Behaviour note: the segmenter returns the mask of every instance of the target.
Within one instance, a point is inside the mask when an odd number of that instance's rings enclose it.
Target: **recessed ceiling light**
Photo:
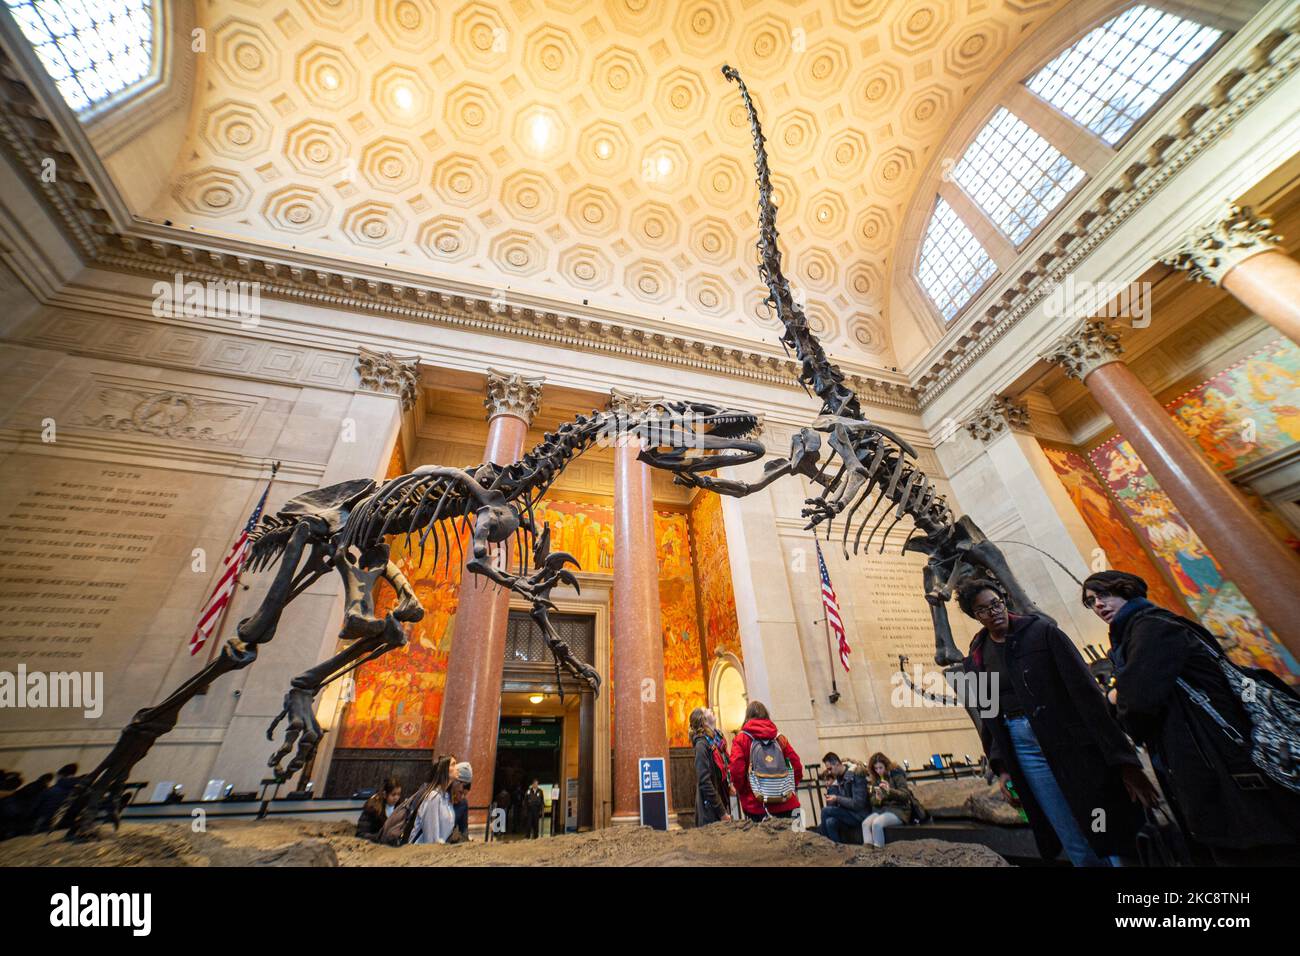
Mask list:
[[[410,110],[414,104],[414,94],[410,87],[405,85],[397,85],[393,91],[393,100],[398,107],[403,110]]]
[[[656,170],[661,177],[669,175],[673,169],[673,162],[670,156],[662,155],[656,160]]]
[[[596,141],[595,146],[595,150],[598,157],[602,159],[608,159],[612,153],[612,144],[608,139],[602,138]]]
[[[334,90],[338,88],[340,81],[338,73],[332,68],[327,67],[322,70],[320,76],[321,85],[328,90]]]
[[[552,135],[552,121],[544,114],[538,113],[531,120],[529,126],[529,135],[533,145],[538,150],[544,150],[550,142]]]

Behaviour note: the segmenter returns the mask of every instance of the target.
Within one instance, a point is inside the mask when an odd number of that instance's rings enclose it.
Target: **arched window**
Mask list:
[[[1086,179],[1115,149],[1216,46],[1224,32],[1156,8],[1137,3],[1088,32],[1023,81],[1023,89],[1003,93],[991,118],[980,128],[945,178],[923,235],[914,276],[945,323],[952,321],[1003,266],[1013,262],[1018,252]],[[1081,147],[1076,138],[1043,121],[1044,103],[1094,134],[1093,146]],[[1026,88],[1040,103],[1023,93]]]
[[[12,14],[66,101],[75,111],[84,112],[144,79],[151,73],[153,64],[153,0],[4,0]]]
[[[1030,90],[1113,146],[1120,141],[1222,36],[1220,31],[1154,8],[1138,5],[1099,26],[1052,60],[1025,82]]]
[[[1044,138],[1006,108],[1001,108],[981,130],[953,170],[953,178],[977,203],[999,229],[1016,245],[1020,245],[1084,177],[1084,172],[1067,159]]]
[[[940,197],[928,225],[921,249],[918,277],[923,287],[946,321],[951,320],[997,270],[996,265],[979,241],[947,202]]]

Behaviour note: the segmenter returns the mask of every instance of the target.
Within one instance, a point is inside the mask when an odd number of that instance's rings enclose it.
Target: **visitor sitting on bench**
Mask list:
[[[826,775],[831,782],[820,828],[821,832],[834,843],[857,842],[848,835],[859,830],[867,814],[868,796],[867,781],[845,763],[832,751],[822,757]]]
[[[401,801],[402,787],[395,777],[388,777],[379,789],[367,799],[357,823],[355,836],[372,842],[378,842],[383,825],[395,806]]]
[[[864,844],[871,845],[879,848],[885,845],[884,828],[900,825],[911,820],[913,799],[905,771],[897,766],[884,754],[878,752],[870,758],[869,769],[870,800],[872,811],[865,819],[863,829]]]

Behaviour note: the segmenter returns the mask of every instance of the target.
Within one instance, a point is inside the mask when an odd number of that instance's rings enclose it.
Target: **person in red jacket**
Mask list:
[[[797,790],[787,799],[781,802],[764,804],[752,791],[749,781],[750,751],[755,740],[767,741],[775,738],[794,773],[795,787],[803,779],[803,767],[798,755],[772,721],[765,705],[754,700],[748,706],[742,728],[733,738],[729,769],[731,778],[742,809],[748,818],[757,822],[768,816],[789,818],[799,806]]]

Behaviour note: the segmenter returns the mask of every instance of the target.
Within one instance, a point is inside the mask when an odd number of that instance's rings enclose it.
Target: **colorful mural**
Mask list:
[[[1075,451],[1043,444],[1042,448],[1080,514],[1105,554],[1108,567],[1138,575],[1148,582],[1150,600],[1179,613],[1189,613],[1181,594],[1173,588],[1145,550],[1084,457]]]
[[[407,552],[405,537],[391,538],[391,557],[412,585],[427,612],[423,620],[408,627],[409,644],[355,671],[352,698],[340,724],[338,747],[349,748],[432,748],[435,744],[445,684],[447,660],[458,601],[462,564],[456,551],[449,562],[441,552],[436,563],[432,548],[427,546],[422,562],[419,545],[413,538],[411,553]],[[376,598],[376,614],[383,615],[396,603],[393,590],[381,581]],[[386,478],[406,473],[405,462],[398,441]],[[460,529],[461,548],[468,546],[468,529]]]
[[[710,664],[722,653],[729,653],[743,661],[733,584],[720,497],[713,494],[697,494],[688,511],[693,554],[707,557],[696,562],[701,622],[705,643],[706,657]]]
[[[1280,338],[1167,404],[1169,411],[1217,467],[1226,471],[1257,461],[1300,441],[1300,348],[1288,339]]]
[[[741,654],[720,509],[713,495],[701,495],[705,508],[656,512],[654,522],[658,563],[666,688],[667,728],[671,746],[689,746],[688,725],[690,711],[707,703],[706,673],[700,634],[708,635],[709,659],[722,649]],[[441,559],[435,568],[431,549],[421,563],[417,544],[414,555],[406,553],[404,539],[394,538],[391,554],[413,585],[427,610],[426,617],[412,628],[409,645],[357,670],[353,698],[342,721],[338,746],[348,748],[431,748],[435,744],[463,564],[454,554],[449,570]],[[546,500],[535,510],[536,521],[550,523],[553,549],[571,552],[588,572],[612,574],[615,550],[612,503]],[[697,598],[694,539],[706,541],[709,570],[700,588],[707,596],[703,609]],[[376,601],[378,613],[384,613],[395,601],[391,589],[382,583]],[[395,449],[389,476],[406,471],[399,449]],[[462,529],[462,549],[468,545],[468,532]]]
[[[1163,563],[1194,616],[1221,639],[1231,658],[1244,665],[1265,667],[1295,683],[1300,683],[1300,663],[1280,644],[1234,584],[1224,578],[1223,571],[1139,459],[1131,445],[1117,436],[1092,451],[1091,459],[1106,486],[1133,523],[1155,559]]]
[[[659,575],[660,617],[663,645],[667,729],[670,747],[689,747],[689,715],[694,708],[707,705],[706,677],[701,651],[699,618],[696,597],[695,569],[689,544],[688,518],[684,512],[656,511],[654,521]]]
[[[556,500],[543,500],[535,510],[534,518],[540,528],[544,522],[551,524],[551,550],[568,552],[576,558],[584,571],[596,573],[612,573],[614,557],[614,530],[612,505]]]
[[[1267,457],[1300,441],[1300,348],[1288,339],[1278,339],[1165,405],[1171,414],[1217,468],[1225,472]],[[1256,495],[1239,488],[1266,525],[1273,533],[1295,550],[1300,551],[1300,540],[1274,511]]]

